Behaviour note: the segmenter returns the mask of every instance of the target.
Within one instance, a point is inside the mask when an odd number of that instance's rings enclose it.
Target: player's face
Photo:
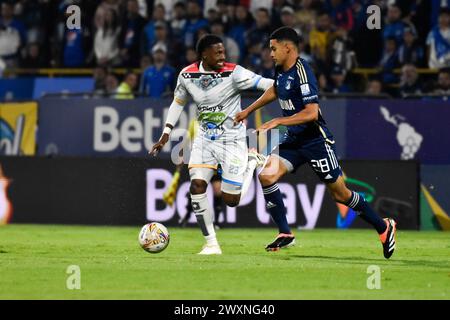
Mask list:
[[[217,70],[223,68],[225,61],[225,49],[222,43],[218,43],[211,46],[204,51],[203,57],[203,61],[210,67],[215,70]]]
[[[288,51],[287,48],[286,44],[282,41],[278,41],[274,39],[270,39],[270,50],[271,57],[273,60],[276,66],[280,66],[283,65],[286,59]]]

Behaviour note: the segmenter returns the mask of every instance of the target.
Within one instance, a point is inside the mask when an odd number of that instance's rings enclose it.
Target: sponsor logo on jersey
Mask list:
[[[302,84],[300,87],[301,91],[303,95],[309,95],[311,92],[309,86],[309,84],[305,83],[307,84]]]

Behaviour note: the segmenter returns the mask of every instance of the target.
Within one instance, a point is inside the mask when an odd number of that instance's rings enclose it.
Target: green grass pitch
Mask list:
[[[199,230],[195,228],[182,229],[170,228],[171,240],[169,247],[160,254],[150,254],[139,248],[137,238],[141,226],[127,227],[46,226],[40,225],[8,225],[0,228],[0,299],[450,299],[450,233],[399,231],[397,238],[397,249],[390,261],[382,257],[382,249],[377,236],[373,230],[327,230],[297,231],[297,246],[274,253],[264,252],[264,245],[275,236],[275,229],[224,229],[217,232],[224,254],[220,256],[198,256],[203,240]],[[69,265],[79,265],[81,272],[81,290],[68,290],[65,282],[69,276],[66,272]],[[367,286],[367,268],[371,265],[379,266],[381,271],[381,288],[369,290]]]

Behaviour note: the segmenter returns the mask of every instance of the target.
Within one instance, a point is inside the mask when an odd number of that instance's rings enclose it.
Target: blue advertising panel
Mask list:
[[[90,77],[90,78],[83,77],[71,78],[56,78],[36,77],[35,82],[33,94],[33,99],[38,99],[47,93],[71,93],[88,92],[92,92],[94,88],[94,79]]]
[[[346,159],[393,159],[410,160],[415,159],[426,164],[439,164],[450,163],[450,140],[448,136],[448,127],[450,116],[450,109],[448,103],[439,101],[393,100],[351,100],[347,101],[346,132]]]
[[[124,100],[104,99],[76,99],[44,98],[40,100],[38,142],[38,154],[43,155],[47,154],[70,155],[125,156],[123,155],[145,156],[148,150],[158,139],[161,134],[163,122],[163,114],[168,111],[169,100],[143,99]],[[186,113],[180,119],[180,125],[186,127]],[[166,153],[171,149],[165,149]]]
[[[31,99],[33,95],[34,83],[34,78],[20,78],[16,79],[0,79],[0,100],[4,100],[8,101],[20,99]]]

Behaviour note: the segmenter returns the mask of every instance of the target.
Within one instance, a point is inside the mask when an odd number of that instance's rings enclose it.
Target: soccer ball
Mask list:
[[[138,240],[141,247],[146,251],[150,253],[158,253],[164,250],[168,246],[170,238],[169,233],[166,227],[160,223],[154,222],[147,224],[143,226],[139,234]]]

